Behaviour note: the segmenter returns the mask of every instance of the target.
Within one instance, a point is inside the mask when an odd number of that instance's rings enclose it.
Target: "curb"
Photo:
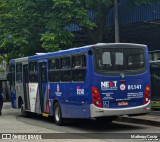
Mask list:
[[[160,121],[148,120],[139,118],[127,117],[118,117],[117,116],[116,121],[123,122],[134,123],[138,124],[147,125],[153,126],[160,127]]]

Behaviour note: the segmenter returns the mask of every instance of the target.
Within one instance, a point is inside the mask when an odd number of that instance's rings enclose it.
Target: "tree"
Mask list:
[[[45,18],[46,16],[46,12],[49,13],[49,12],[52,8],[52,1],[47,1],[41,0],[37,1],[31,0],[16,0],[18,1],[10,0],[0,0],[0,14],[1,12],[0,23],[0,51],[8,54],[8,59],[13,58],[21,57],[36,54],[34,53],[43,51],[42,47],[41,46],[42,42],[40,41],[41,35],[41,34],[45,32],[45,27],[47,19]]]
[[[86,32],[88,42],[83,44],[102,42],[107,33],[107,29],[106,25],[107,19],[107,15],[109,11],[114,5],[114,0],[52,0],[0,0],[0,52],[6,54],[7,54],[7,59],[20,57],[32,55],[38,52],[55,51],[61,49],[65,49],[70,48],[76,46],[73,43],[75,36],[73,32],[67,30],[67,26],[74,24],[78,25],[82,30]],[[125,0],[131,5],[148,3],[152,0]],[[94,18],[92,19],[88,16],[90,12],[94,12]]]
[[[52,51],[59,50],[59,48],[65,49],[71,47],[72,47],[73,40],[74,38],[74,34],[66,29],[66,26],[68,26],[72,24],[75,24],[83,28],[92,29],[93,29],[94,23],[90,21],[88,16],[87,11],[83,5],[80,0],[53,0],[53,9],[51,13],[49,13],[48,18],[47,27],[48,31],[42,35],[41,41],[43,42],[42,47],[46,49],[48,51]]]
[[[61,49],[59,48],[65,49],[71,47],[74,35],[66,29],[66,26],[74,23],[74,24],[78,23],[81,27],[91,28],[93,27],[92,22],[89,21],[87,14],[87,12],[83,7],[79,1],[73,0],[32,0],[0,0],[0,14],[1,12],[0,19],[0,49],[1,53],[7,53],[7,59],[27,56],[35,54],[36,52],[55,51]]]
[[[93,30],[87,29],[86,30],[88,33],[88,39],[90,39],[90,43],[96,43],[104,41],[104,37],[105,37],[108,31],[107,24],[107,16],[110,9],[114,7],[114,0],[93,0],[95,1],[89,0],[83,0],[83,2],[86,6],[86,8],[90,11],[94,11],[95,13],[95,18],[94,22],[95,24],[95,28]],[[149,3],[153,0],[126,0],[126,6],[130,7],[133,6],[144,4],[151,4]],[[160,2],[160,0],[154,0],[159,2]],[[117,0],[119,1],[121,0]]]
[[[62,0],[53,0],[53,9],[54,13],[51,13],[50,16],[49,20],[47,26],[48,24],[49,33],[47,33],[43,34],[41,39],[43,42],[43,48],[47,49],[49,51],[58,50],[60,46],[63,49],[75,46],[73,43],[75,36],[72,32],[67,31],[65,28],[66,25],[75,24],[79,25],[84,32],[85,30],[85,32],[87,36],[87,43],[83,43],[86,44],[92,44],[100,42],[102,42],[108,31],[108,28],[106,27],[107,23],[107,15],[110,10],[110,9],[114,7],[114,0]],[[143,4],[149,4],[151,0],[132,0],[128,1],[126,0],[126,4],[127,6],[131,6]],[[94,13],[94,19],[92,19],[92,21],[88,15],[89,11]]]

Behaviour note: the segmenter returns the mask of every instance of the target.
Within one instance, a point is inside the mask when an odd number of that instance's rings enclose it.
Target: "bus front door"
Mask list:
[[[39,93],[40,97],[41,111],[43,113],[49,113],[49,97],[48,90],[47,71],[47,63],[45,62],[40,62],[39,65]]]
[[[23,83],[24,97],[24,102],[25,108],[26,110],[30,110],[30,106],[29,93],[28,85],[29,83],[29,75],[28,64],[24,64],[26,65],[23,65]]]

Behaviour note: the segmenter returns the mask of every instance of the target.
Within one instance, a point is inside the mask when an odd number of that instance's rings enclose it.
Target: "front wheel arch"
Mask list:
[[[28,117],[29,116],[27,111],[25,109],[24,103],[22,98],[21,95],[18,99],[18,108],[22,109],[21,110],[21,113],[23,117]]]

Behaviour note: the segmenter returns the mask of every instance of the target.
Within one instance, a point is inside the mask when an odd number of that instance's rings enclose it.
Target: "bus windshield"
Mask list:
[[[132,71],[141,71],[145,69],[145,49],[143,48],[96,48],[94,54],[95,52],[95,68],[97,72],[114,72],[125,71],[123,72]]]

